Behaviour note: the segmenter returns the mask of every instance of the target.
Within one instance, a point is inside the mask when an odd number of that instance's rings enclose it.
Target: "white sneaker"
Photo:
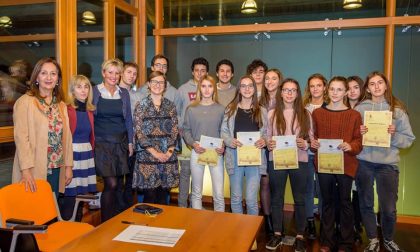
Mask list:
[[[400,249],[398,245],[393,241],[392,240],[390,241],[384,240],[384,246],[386,251],[391,252],[404,252],[404,250]]]
[[[370,241],[368,245],[364,250],[364,252],[379,252],[380,248],[380,246],[379,239],[377,238],[373,238],[375,239],[370,239]]]

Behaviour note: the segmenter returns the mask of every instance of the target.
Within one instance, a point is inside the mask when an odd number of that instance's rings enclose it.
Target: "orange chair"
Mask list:
[[[6,227],[6,220],[11,219],[30,220],[36,225],[41,225],[48,224],[48,228],[46,233],[39,233],[35,235],[38,246],[41,251],[54,251],[58,249],[74,239],[92,230],[94,227],[88,224],[68,221],[63,221],[60,215],[56,198],[48,182],[43,180],[36,180],[37,190],[35,193],[25,190],[24,184],[18,183],[6,186],[0,189],[0,221],[2,227]]]

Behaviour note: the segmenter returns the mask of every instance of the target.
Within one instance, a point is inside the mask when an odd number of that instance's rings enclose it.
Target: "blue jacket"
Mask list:
[[[127,131],[129,143],[132,144],[133,142],[133,124],[131,110],[130,98],[129,93],[126,89],[122,88],[119,89],[119,90],[123,106],[122,105],[123,112],[123,116],[124,118]],[[93,89],[93,105],[97,106],[101,94],[97,86],[96,85]],[[96,109],[94,112],[95,116],[97,112],[97,110]]]

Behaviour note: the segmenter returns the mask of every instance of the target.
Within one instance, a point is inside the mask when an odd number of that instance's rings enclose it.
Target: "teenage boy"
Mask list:
[[[216,66],[216,74],[218,78],[217,88],[218,94],[218,102],[224,106],[225,107],[234,99],[236,92],[236,88],[231,83],[231,81],[234,75],[234,68],[233,64],[230,60],[226,59],[222,59],[224,60],[219,61]]]

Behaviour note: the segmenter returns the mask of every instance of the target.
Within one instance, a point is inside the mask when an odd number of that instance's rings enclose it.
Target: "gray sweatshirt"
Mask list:
[[[147,81],[146,83],[136,90],[131,90],[130,93],[131,110],[133,115],[133,113],[137,102],[139,102],[143,99],[149,94],[148,89]],[[175,105],[177,104],[176,100],[178,99],[177,97],[178,93],[176,88],[174,87],[167,81],[167,84],[166,89],[164,93],[164,97],[171,101],[175,103]],[[178,109],[177,107],[177,111],[178,113]]]
[[[195,106],[188,106],[185,115],[185,119],[183,124],[184,136],[183,134],[184,140],[188,145],[192,146],[194,142],[199,142],[201,135],[218,138],[220,138],[220,131],[225,109],[223,105],[215,103],[211,105],[203,105],[199,104]]]
[[[394,165],[397,166],[400,160],[399,153],[399,149],[407,148],[411,146],[415,139],[409,120],[408,115],[402,110],[396,107],[393,116],[392,124],[396,126],[396,130],[395,134],[391,136],[391,146],[388,148],[367,146],[363,146],[362,152],[357,156],[358,159],[374,163]],[[355,107],[356,111],[360,112],[363,121],[364,119],[364,111],[385,111],[390,109],[389,105],[386,101],[379,103],[375,103],[370,100],[365,100]]]
[[[175,104],[177,108],[178,117],[178,121],[180,122],[184,122],[184,118],[185,112],[188,106],[195,100],[196,96],[197,86],[191,78],[189,81],[182,85],[178,88],[178,98]],[[182,125],[180,125],[180,128],[182,128]]]
[[[223,89],[223,90],[218,88],[217,90],[218,94],[218,102],[225,107],[234,99],[236,92],[236,86],[232,85],[229,85],[231,86],[227,89]]]

